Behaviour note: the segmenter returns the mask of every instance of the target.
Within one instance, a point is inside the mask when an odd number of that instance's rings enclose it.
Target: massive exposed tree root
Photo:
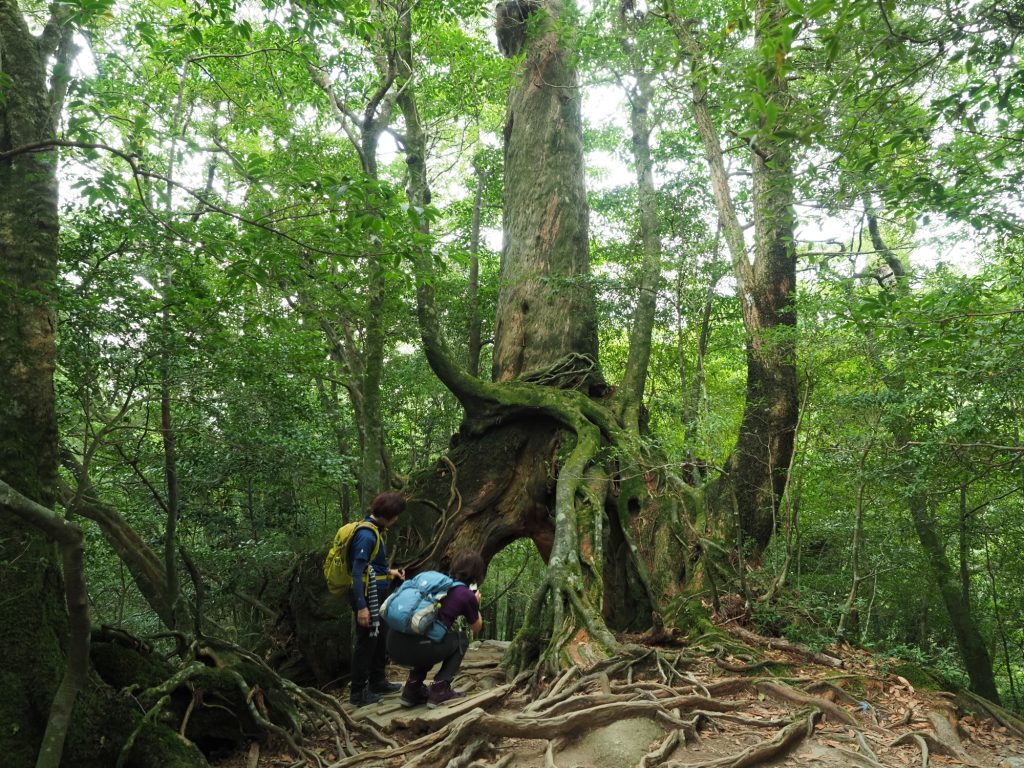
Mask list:
[[[917,759],[926,768],[934,755],[945,755],[967,765],[979,764],[974,746],[960,742],[949,699],[939,694],[920,695],[899,678],[854,660],[844,660],[845,673],[836,675],[832,664],[815,666],[798,653],[777,652],[771,661],[784,667],[804,664],[797,677],[762,677],[763,667],[753,662],[746,673],[725,675],[712,659],[691,649],[669,650],[620,643],[619,651],[588,666],[574,666],[555,676],[539,677],[528,670],[510,682],[451,706],[448,710],[416,711],[392,719],[388,731],[401,745],[388,748],[375,737],[359,734],[358,755],[339,752],[329,768],[379,767],[384,768],[504,768],[509,765],[573,768],[581,747],[591,733],[640,718],[650,721],[663,735],[635,747],[637,768],[748,768],[772,762],[786,754],[794,765],[816,762],[872,768],[903,766]],[[1014,735],[993,717],[992,728]],[[975,713],[986,711],[980,702],[973,703]],[[1006,743],[1003,734],[989,744]],[[627,739],[630,729],[616,732]]]

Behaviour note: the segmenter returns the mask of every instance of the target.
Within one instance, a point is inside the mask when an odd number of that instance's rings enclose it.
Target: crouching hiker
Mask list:
[[[480,555],[471,551],[463,551],[454,556],[448,573],[455,582],[440,599],[433,625],[434,631],[424,634],[416,634],[390,629],[387,640],[388,653],[394,663],[412,668],[402,690],[400,702],[403,707],[413,707],[426,703],[430,708],[466,695],[452,689],[451,684],[459,669],[468,646],[468,633],[452,629],[459,616],[464,616],[473,631],[478,632],[482,629],[483,621],[479,610],[480,594],[476,586],[484,576],[484,564]],[[441,664],[429,688],[424,684],[430,669],[436,664]]]

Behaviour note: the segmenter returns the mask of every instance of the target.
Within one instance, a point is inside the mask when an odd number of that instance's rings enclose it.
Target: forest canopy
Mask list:
[[[512,642],[505,663],[549,675],[616,656],[626,634],[665,630],[696,638],[720,615],[819,649],[838,642],[925,666],[942,681],[1022,713],[1024,582],[1024,373],[1024,80],[1021,7],[988,0],[871,0],[445,1],[0,0],[0,544],[1,750],[19,767],[64,750],[82,765],[145,764],[147,732],[114,692],[135,683],[153,694],[151,713],[165,706],[160,686],[212,654],[236,659],[246,691],[268,674],[324,687],[346,672],[350,616],[314,576],[337,526],[360,517],[380,490],[401,491],[410,507],[390,546],[409,569],[444,567],[458,549],[475,548],[489,564],[485,633]],[[162,663],[114,681],[113,647],[155,648]],[[122,719],[108,745],[90,743],[90,722]],[[278,726],[293,716],[285,690],[264,716]],[[180,765],[196,765],[196,745],[182,738]]]

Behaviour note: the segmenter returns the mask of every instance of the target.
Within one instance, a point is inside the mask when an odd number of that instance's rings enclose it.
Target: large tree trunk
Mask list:
[[[542,656],[546,669],[608,655],[617,645],[603,617],[605,550],[609,529],[606,505],[611,485],[596,457],[605,439],[627,439],[608,408],[587,396],[605,392],[597,362],[596,327],[588,280],[587,209],[583,185],[581,121],[574,73],[562,45],[568,26],[561,26],[561,3],[546,4],[535,35],[527,42],[523,76],[510,96],[506,138],[505,242],[497,319],[494,383],[481,381],[460,367],[443,339],[433,301],[430,253],[417,254],[417,305],[425,351],[433,370],[466,407],[466,417],[451,454],[414,479],[407,547],[423,546],[409,564],[415,567],[444,565],[457,550],[469,546],[489,557],[515,538],[531,537],[548,561],[548,578],[533,603],[515,648],[512,664],[527,664]],[[406,49],[399,61],[410,201],[418,207],[429,199],[425,169],[426,142],[416,109],[410,52]],[[536,11],[539,3],[519,6]]]
[[[0,404],[0,577],[0,644],[5,658],[0,668],[0,755],[10,768],[55,768],[62,763],[91,768],[111,765],[141,715],[89,674],[89,620],[82,566],[81,532],[52,509],[57,493],[58,444],[53,379],[56,355],[53,288],[57,277],[58,197],[55,151],[45,145],[54,138],[54,124],[63,100],[71,31],[64,6],[53,5],[53,15],[38,38],[32,35],[14,0],[0,0],[0,71],[9,77],[0,106],[0,365],[5,384]],[[129,762],[140,766],[181,764],[173,741],[144,758],[138,750],[158,728],[174,736],[164,725],[156,726],[138,738]],[[57,564],[57,549],[50,540],[61,542],[64,579]],[[53,80],[46,82],[49,58],[56,57]],[[204,764],[196,750],[187,765]]]
[[[796,310],[794,305],[796,281],[796,259],[793,238],[793,178],[790,155],[779,141],[772,141],[764,156],[754,153],[754,180],[755,258],[749,300],[744,302],[744,319],[748,334],[746,400],[737,445],[727,464],[731,487],[737,498],[741,529],[760,551],[767,546],[775,529],[778,506],[786,486],[794,446],[798,407],[796,364]]]
[[[14,0],[0,0],[0,71],[10,77],[0,102],[0,367],[4,393],[0,400],[0,479],[42,507],[52,508],[56,490],[57,448],[53,379],[56,352],[53,286],[57,273],[58,199],[55,152],[22,153],[4,157],[2,153],[52,138],[52,103],[46,77],[46,48],[31,34]],[[17,767],[34,765],[55,692],[63,674],[64,641],[68,628],[55,547],[38,529],[19,520],[7,506],[0,506],[0,590],[5,597],[0,603],[0,644],[5,658],[0,668],[0,751],[7,765]]]
[[[753,192],[753,214],[755,230],[755,252],[752,275],[742,307],[748,335],[746,403],[737,446],[726,466],[737,501],[741,528],[758,550],[765,549],[775,529],[778,506],[786,486],[794,446],[798,409],[796,366],[796,251],[793,236],[794,175],[788,139],[779,139],[765,116],[759,125],[752,147]],[[785,70],[772,50],[761,66],[767,84],[762,93],[767,109],[774,106],[780,116],[786,114],[789,103]],[[765,40],[777,35],[786,9],[776,0],[760,0],[755,13],[756,48],[765,52]]]
[[[575,72],[564,43],[565,29],[555,30],[564,12],[562,0],[550,0],[542,5],[541,29],[526,44],[526,54],[520,79],[510,94],[505,130],[505,183],[503,207],[503,238],[492,375],[497,382],[533,376],[556,387],[569,383],[573,372],[584,371],[587,386],[600,387],[601,378],[597,363],[597,332],[589,273],[588,206],[585,193],[580,98]]]

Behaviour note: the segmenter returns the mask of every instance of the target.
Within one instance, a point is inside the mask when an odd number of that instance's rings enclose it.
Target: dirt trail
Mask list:
[[[530,680],[506,681],[498,665],[505,645],[491,641],[473,645],[454,687],[471,695],[438,709],[401,709],[397,695],[356,711],[345,704],[350,719],[350,745],[323,738],[317,749],[324,766],[400,768],[742,768],[746,766],[869,767],[966,765],[987,768],[1024,768],[1024,722],[977,698],[918,689],[907,680],[878,666],[868,654],[856,651],[814,656],[798,647],[760,649],[756,659],[746,646],[719,643],[706,648],[630,645],[624,654],[589,670],[574,668],[531,693]],[[295,764],[295,757],[267,750],[232,764],[252,768]],[[403,671],[395,668],[392,679],[401,679]]]

